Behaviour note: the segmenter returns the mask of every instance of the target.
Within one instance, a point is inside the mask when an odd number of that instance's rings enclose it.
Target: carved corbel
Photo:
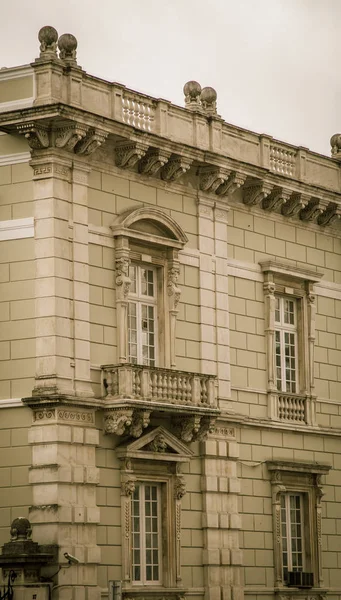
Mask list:
[[[135,438],[139,438],[143,432],[143,430],[147,428],[150,422],[151,411],[145,410],[139,410],[135,409],[133,413],[132,423],[129,429],[129,435]]]
[[[178,311],[178,306],[181,295],[181,290],[178,286],[178,282],[180,271],[179,263],[176,256],[173,255],[171,259],[168,262],[167,285],[167,290],[169,313],[169,327],[170,341],[169,345],[170,357],[170,364],[173,369],[176,365],[176,353],[175,349],[176,337],[176,322]]]
[[[243,188],[243,203],[249,206],[255,206],[260,204],[272,191],[273,185],[265,182],[255,182]]]
[[[49,147],[49,136],[47,128],[41,125],[33,123],[25,123],[17,126],[17,130],[19,134],[24,135],[28,142],[29,146],[33,149],[41,149]]]
[[[180,476],[176,476],[174,482],[174,493],[175,499],[180,500],[183,498],[186,493],[186,485],[184,477]]]
[[[94,152],[104,143],[108,136],[108,133],[105,133],[96,129],[92,129],[86,134],[85,138],[78,142],[75,147],[75,153],[80,154],[87,156]]]
[[[115,262],[116,272],[116,276],[115,280],[116,286],[117,301],[126,301],[128,296],[131,285],[131,280],[129,276],[129,269],[130,259],[125,256],[121,256],[116,258]]]
[[[340,219],[341,215],[341,205],[337,205],[336,203],[330,203],[326,208],[323,213],[319,215],[317,219],[317,223],[321,226],[326,226],[331,225],[335,222]]]
[[[87,131],[87,127],[80,125],[75,124],[68,126],[64,127],[56,131],[55,146],[58,148],[62,148],[67,151],[72,152],[77,143],[81,141],[86,135]]]
[[[310,196],[299,192],[294,192],[291,196],[289,200],[283,205],[281,211],[284,216],[292,217],[298,214],[301,210],[305,208],[308,203],[310,199]]]
[[[130,474],[122,474],[121,477],[121,495],[128,497],[132,496],[135,490],[136,484],[136,478],[134,477]]]
[[[199,171],[199,184],[200,190],[212,193],[215,193],[218,187],[228,180],[230,174],[229,170],[218,167],[211,166],[209,167],[202,167]]]
[[[110,434],[115,434],[119,436],[123,435],[126,431],[126,429],[130,427],[132,423],[133,409],[127,409],[120,408],[116,409],[112,409],[108,411],[104,414],[104,429],[105,433]]]
[[[160,149],[154,149],[147,152],[147,154],[143,157],[139,163],[139,172],[151,176],[155,176],[158,172],[167,162],[169,158],[171,153]]]
[[[304,221],[313,221],[317,220],[320,215],[324,212],[328,205],[328,201],[316,198],[312,199],[306,207],[300,211],[300,219]]]
[[[222,183],[216,190],[216,194],[220,196],[230,196],[245,183],[247,176],[244,174],[239,172],[233,171],[230,175],[227,180]]]
[[[216,417],[210,417],[206,416],[201,418],[200,422],[200,426],[198,432],[194,435],[193,439],[197,441],[205,441],[207,438],[208,434],[210,434],[214,433],[216,420]]]
[[[138,161],[142,159],[145,155],[148,149],[148,145],[144,142],[127,141],[123,142],[120,142],[116,145],[115,152],[116,165],[120,167],[129,169],[134,167]]]
[[[175,181],[177,180],[188,171],[192,163],[192,160],[182,156],[172,156],[169,160],[161,169],[161,178],[166,181]]]
[[[181,294],[181,290],[177,284],[179,277],[180,273],[180,269],[177,263],[173,262],[171,266],[168,271],[167,292],[170,302],[170,310],[176,310],[177,312],[177,308],[180,298]]]
[[[175,434],[183,441],[188,443],[192,441],[195,435],[198,434],[200,427],[200,423],[201,417],[198,415],[193,415],[189,416],[176,417],[174,420],[174,424]]]
[[[282,189],[281,187],[275,187],[272,191],[262,202],[262,209],[269,211],[275,211],[282,207],[287,202],[291,195],[291,191]]]

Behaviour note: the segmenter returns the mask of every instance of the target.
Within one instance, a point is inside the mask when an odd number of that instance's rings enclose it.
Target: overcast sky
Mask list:
[[[0,66],[13,66],[28,63],[39,55],[38,30],[44,25],[53,25],[59,33],[72,33],[78,38],[78,63],[89,73],[131,88],[184,105],[183,86],[188,80],[197,80],[201,85],[214,87],[218,95],[218,112],[227,122],[329,155],[331,134],[341,131],[341,89],[340,44],[341,0],[57,0],[0,0]]]

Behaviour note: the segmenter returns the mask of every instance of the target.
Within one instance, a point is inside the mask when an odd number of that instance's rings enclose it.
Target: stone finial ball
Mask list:
[[[47,46],[51,46],[52,44],[57,42],[58,38],[58,33],[54,27],[50,26],[44,26],[39,30],[38,37],[39,41],[41,44],[45,44]]]
[[[210,104],[214,103],[217,99],[217,93],[215,89],[211,87],[204,87],[201,92],[201,98],[202,102],[204,102],[208,104]]]
[[[60,51],[64,51],[69,54],[76,50],[78,43],[76,37],[71,34],[67,33],[62,35],[61,35],[58,40],[58,47]]]
[[[32,530],[31,525],[28,519],[23,517],[19,517],[14,519],[12,523],[10,532],[13,539],[27,539],[30,537]]]
[[[195,98],[200,95],[201,91],[201,87],[199,83],[195,81],[188,81],[184,86],[183,90],[185,97],[190,96],[191,98]]]

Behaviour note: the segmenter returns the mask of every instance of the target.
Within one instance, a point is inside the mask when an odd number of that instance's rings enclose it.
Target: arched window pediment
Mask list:
[[[188,241],[187,236],[177,222],[165,212],[157,208],[149,207],[130,210],[123,213],[117,217],[111,227],[114,237],[123,236],[143,240],[147,242],[170,247],[183,248]]]

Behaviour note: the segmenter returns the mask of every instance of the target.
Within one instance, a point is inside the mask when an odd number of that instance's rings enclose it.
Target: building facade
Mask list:
[[[341,194],[341,136],[332,136],[332,158],[230,125],[217,114],[217,93],[194,82],[186,83],[184,109],[89,75],[77,63],[75,38],[46,26],[39,32],[40,56],[32,64],[0,70],[0,410],[1,446],[0,532],[2,545],[8,541],[11,521],[21,515],[31,520],[34,541],[57,548],[55,563],[44,572],[54,580],[54,597],[76,600],[107,598],[114,582],[121,582],[124,599],[263,600],[316,600],[341,597]],[[76,556],[79,563],[69,568],[65,552]]]

